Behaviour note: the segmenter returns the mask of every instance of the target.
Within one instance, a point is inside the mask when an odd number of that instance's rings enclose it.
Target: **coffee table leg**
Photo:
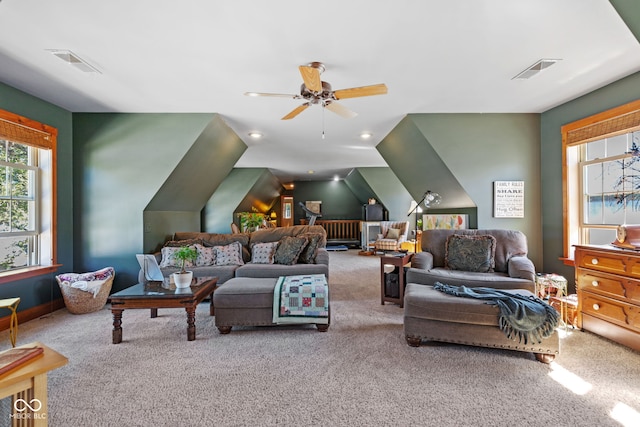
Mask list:
[[[112,343],[117,344],[122,342],[122,330],[121,326],[122,322],[121,322],[123,310],[121,309],[112,309],[113,319],[113,324],[114,328],[112,334]]]
[[[157,316],[158,310],[157,308],[154,308],[150,309],[150,317],[152,318],[156,318]]]
[[[210,316],[214,316],[215,314],[214,304],[213,297],[214,294],[212,293],[210,296]]]
[[[187,329],[188,341],[192,341],[195,340],[196,333],[195,320],[195,314],[196,308],[194,307],[186,307],[188,328]]]

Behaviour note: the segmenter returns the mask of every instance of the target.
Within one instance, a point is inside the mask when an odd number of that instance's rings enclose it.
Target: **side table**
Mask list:
[[[385,302],[391,302],[399,304],[401,308],[403,307],[405,280],[405,275],[404,268],[410,261],[413,254],[405,253],[394,254],[381,255],[380,273],[381,271],[381,303],[383,306]],[[398,269],[398,298],[386,293],[385,288],[386,280],[385,265],[394,267]]]

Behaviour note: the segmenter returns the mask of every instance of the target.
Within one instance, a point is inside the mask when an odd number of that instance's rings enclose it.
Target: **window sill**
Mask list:
[[[574,267],[575,265],[575,260],[571,258],[559,257],[559,261],[560,259],[565,265]]]
[[[32,277],[40,276],[54,272],[62,265],[60,264],[55,264],[48,266],[37,266],[20,269],[17,270],[7,271],[0,273],[0,284],[12,282],[18,280],[26,279]]]

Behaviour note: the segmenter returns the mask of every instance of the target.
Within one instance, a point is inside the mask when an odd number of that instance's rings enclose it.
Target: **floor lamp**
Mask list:
[[[415,212],[416,214],[415,221],[416,249],[418,246],[418,213],[423,211],[419,205],[424,204],[425,208],[429,209],[440,204],[442,199],[438,193],[433,192],[429,190],[424,194],[422,199],[417,203],[412,200],[408,216]]]

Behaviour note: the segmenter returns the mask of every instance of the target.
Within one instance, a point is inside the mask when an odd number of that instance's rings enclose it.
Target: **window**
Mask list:
[[[564,257],[568,259],[572,258],[572,245],[581,244],[608,244],[615,240],[617,225],[625,223],[630,224],[635,223],[640,224],[640,101],[635,101],[617,108],[562,126],[563,155]]]
[[[55,261],[54,238],[54,207],[55,203],[54,166],[55,145],[57,133],[55,129],[9,112],[0,110],[0,279],[17,274],[53,266]]]

